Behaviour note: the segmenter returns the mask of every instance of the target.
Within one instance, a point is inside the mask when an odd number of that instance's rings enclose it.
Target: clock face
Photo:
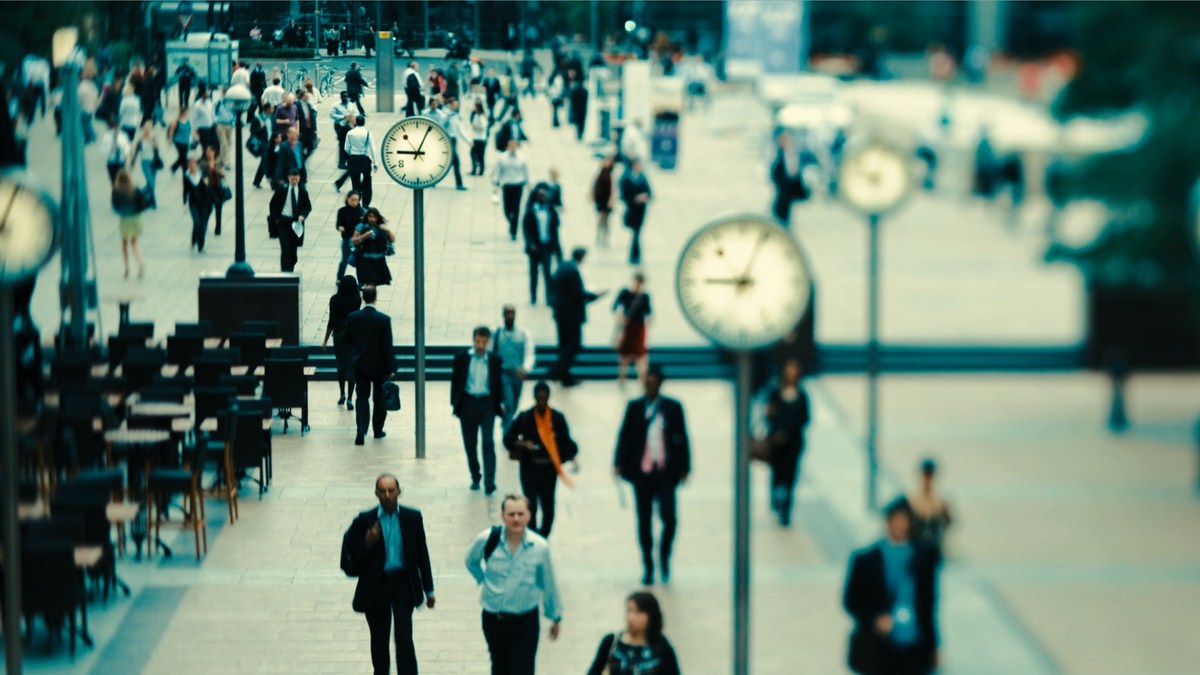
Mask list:
[[[25,280],[34,275],[50,258],[58,243],[56,223],[57,206],[29,177],[23,169],[11,169],[0,173],[0,285],[6,285]]]
[[[868,144],[849,153],[842,163],[839,175],[839,189],[842,200],[861,212],[871,215],[883,214],[897,207],[909,193],[911,180],[908,158],[903,154],[886,145]]]
[[[451,166],[452,142],[443,128],[430,118],[417,116],[404,119],[396,124],[385,134],[381,146],[381,160],[388,174],[399,184],[414,189],[430,187],[437,184],[447,173]]]
[[[801,320],[810,300],[810,280],[807,263],[799,246],[789,233],[773,223],[756,216],[736,216],[704,226],[685,246],[679,262],[676,279],[678,298],[685,315],[698,331],[720,345],[735,349],[754,349],[774,343],[791,331]]]

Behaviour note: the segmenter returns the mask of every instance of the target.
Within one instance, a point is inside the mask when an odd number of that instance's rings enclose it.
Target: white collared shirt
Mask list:
[[[493,183],[500,185],[525,185],[528,181],[528,168],[527,164],[520,154],[505,152],[495,163],[493,171]]]
[[[347,154],[353,156],[368,156],[374,165],[375,161],[374,143],[370,131],[364,126],[358,126],[346,133],[344,148]]]

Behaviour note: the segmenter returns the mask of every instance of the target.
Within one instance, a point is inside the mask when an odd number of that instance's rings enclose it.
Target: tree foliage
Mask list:
[[[1060,118],[1133,112],[1145,114],[1149,123],[1146,137],[1134,148],[1095,157],[1086,161],[1069,181],[1069,190],[1075,196],[1099,199],[1107,203],[1113,217],[1094,242],[1079,249],[1058,249],[1051,254],[1077,262],[1093,281],[1114,285],[1173,286],[1196,284],[1197,272],[1192,191],[1200,175],[1200,14],[1192,2],[1087,2],[1075,6],[1079,23],[1081,69],[1056,101],[1055,112]]]

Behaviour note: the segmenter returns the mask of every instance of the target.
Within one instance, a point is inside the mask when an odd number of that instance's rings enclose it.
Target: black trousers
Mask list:
[[[178,168],[185,170],[187,170],[188,152],[188,145],[180,143],[173,143],[178,155],[176,161],[169,167],[172,172]]]
[[[378,598],[380,604],[367,609],[365,615],[370,632],[371,656],[375,675],[390,675],[390,655],[389,636],[394,618],[397,672],[401,675],[417,675],[418,671],[415,649],[412,637],[412,616],[415,604],[408,574],[404,572],[385,573],[383,593]]]
[[[338,159],[339,157],[338,167],[344,169],[346,168],[348,161],[348,156],[344,148],[346,134],[348,133],[350,127],[336,124],[335,123],[334,127],[338,145]]]
[[[783,516],[790,517],[794,500],[794,494],[798,480],[799,466],[803,451],[803,446],[775,446],[770,463],[771,471],[772,503]]]
[[[558,340],[558,356],[557,377],[563,383],[571,382],[575,379],[570,375],[570,370],[581,348],[582,327],[580,323],[556,321]]]
[[[201,147],[213,147],[220,151],[220,143],[219,136],[215,125],[214,127],[198,128],[196,129]]]
[[[180,81],[178,86],[179,104],[179,108],[188,107],[190,98],[192,85],[190,81],[186,83]]]
[[[521,461],[519,471],[519,476],[523,494],[530,500],[530,528],[548,539],[552,527],[555,514],[555,494],[557,483],[557,472],[552,464],[537,464],[527,461]],[[537,517],[540,506],[542,518],[539,526]]]
[[[451,148],[451,163],[457,187],[462,187],[463,183],[461,177],[460,161],[457,149],[457,140],[452,138],[450,142]]]
[[[423,96],[417,93],[406,92],[405,116],[409,117],[420,114],[424,107],[424,103]]]
[[[495,488],[496,457],[495,453],[494,432],[496,414],[489,397],[474,397],[465,394],[459,409],[459,421],[470,473],[473,482],[479,482],[481,478],[480,462],[477,453],[480,435],[482,435],[482,476],[486,488],[490,490]]]
[[[525,184],[504,185],[502,186],[503,206],[505,215],[509,223],[510,237],[515,240],[517,234],[521,199],[523,193],[524,185]]]
[[[293,272],[298,259],[298,245],[299,241],[292,229],[293,219],[280,216],[278,224],[278,238],[281,254],[281,272]]]
[[[486,140],[477,140],[472,143],[470,154],[472,163],[472,170],[471,175],[484,175],[485,166]]]
[[[365,115],[365,111],[360,101],[361,93],[349,93],[348,95],[350,100],[355,103],[360,115],[361,116]]]
[[[193,200],[189,205],[189,212],[192,218],[193,227],[192,232],[191,243],[197,246],[199,251],[203,251],[206,239],[208,221],[213,211],[213,207],[211,203],[207,203],[200,205],[193,203],[197,200]]]
[[[645,569],[649,572],[653,570],[653,510],[657,501],[662,525],[660,544],[660,559],[665,570],[668,566],[677,524],[676,513],[676,484],[660,476],[649,476],[633,484],[638,522],[638,535]]]
[[[361,202],[365,207],[369,207],[372,199],[371,168],[371,159],[364,155],[351,155],[348,159],[348,170],[353,189],[357,191],[362,195]]]
[[[499,615],[484,611],[482,615],[482,625],[492,662],[491,675],[533,675],[535,671],[535,662],[540,630],[539,624],[538,611],[535,609],[526,614],[514,616],[510,615]]]
[[[552,289],[552,265],[554,257],[551,251],[544,249],[538,252],[527,254],[529,265],[530,294],[531,304],[536,304],[537,298],[539,268],[545,281],[545,296],[547,306],[553,306],[554,299],[551,295]]]
[[[386,403],[383,392],[383,385],[387,380],[387,376],[377,377],[370,377],[359,374],[354,378],[358,395],[356,403],[357,436],[365,437],[369,420],[376,435],[382,433],[387,414]],[[372,416],[370,399],[373,394],[375,398],[375,410]]]

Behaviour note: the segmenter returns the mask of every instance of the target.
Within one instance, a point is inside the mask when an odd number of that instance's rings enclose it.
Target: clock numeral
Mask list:
[[[405,166],[404,161],[405,160],[397,160],[397,166],[399,167],[403,167]]]

